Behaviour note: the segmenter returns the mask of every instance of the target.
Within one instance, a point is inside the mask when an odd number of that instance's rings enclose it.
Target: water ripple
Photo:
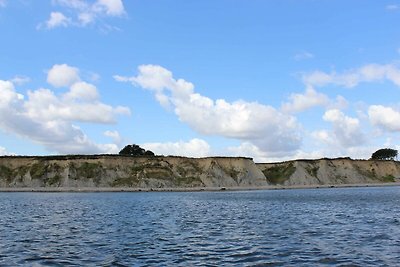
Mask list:
[[[143,193],[0,193],[0,266],[206,266],[352,266],[400,266],[400,187],[387,188],[368,188],[234,192]]]

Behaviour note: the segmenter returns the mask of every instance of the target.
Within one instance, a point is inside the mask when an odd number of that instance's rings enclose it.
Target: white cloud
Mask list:
[[[140,145],[147,150],[150,150],[159,155],[172,155],[176,156],[199,157],[203,157],[210,156],[211,152],[209,144],[205,140],[195,138],[187,142],[181,141],[177,142],[157,143],[145,143]]]
[[[5,0],[0,0],[0,7],[5,7],[7,5],[7,1]]]
[[[396,4],[390,4],[386,6],[386,9],[392,11],[399,9],[400,6]]]
[[[17,75],[13,77],[10,81],[14,84],[18,85],[22,85],[31,81],[31,79],[29,77],[21,75]]]
[[[314,58],[314,55],[312,53],[305,51],[301,51],[303,52],[297,53],[294,57],[294,59],[297,61],[310,59]]]
[[[289,96],[289,98],[290,102],[284,103],[282,106],[282,110],[286,112],[300,112],[315,106],[324,106],[328,105],[330,101],[328,97],[325,95],[316,91],[311,87],[310,87],[308,88],[307,88],[304,94],[300,94],[294,93]]]
[[[250,142],[259,147],[264,151],[270,151],[276,153],[289,153],[298,148],[301,142],[300,133],[300,128],[295,117],[284,114],[270,106],[260,104],[256,102],[248,102],[241,100],[230,103],[222,99],[213,100],[200,94],[195,92],[193,84],[182,79],[174,79],[172,73],[168,70],[160,66],[152,65],[143,65],[139,67],[139,74],[134,77],[114,76],[117,81],[132,82],[135,86],[139,86],[153,92],[158,102],[162,105],[172,107],[175,113],[181,121],[187,124],[199,133],[210,135],[217,135],[241,140]]]
[[[110,16],[120,16],[124,14],[125,13],[124,6],[121,0],[99,0],[95,3],[94,8],[97,13],[104,13]]]
[[[1,95],[0,100],[0,108],[2,107],[6,107],[8,104],[20,101],[21,100],[23,100],[24,96],[15,92],[13,83],[9,81],[6,81],[0,80],[0,91]]]
[[[303,75],[302,79],[305,84],[311,87],[318,86],[322,86],[331,83],[333,79],[333,74],[328,74],[324,72],[320,71],[314,71],[314,72],[307,74]]]
[[[130,108],[123,106],[117,106],[114,108],[114,112],[115,114],[124,115],[129,115],[127,116],[131,115],[131,111]]]
[[[369,64],[356,69],[350,70],[345,72],[341,74],[337,74],[336,72],[327,73],[320,71],[315,71],[311,73],[303,75],[302,79],[304,83],[308,86],[315,87],[320,87],[332,84],[349,88],[353,88],[362,82],[366,82],[383,81],[387,80],[393,82],[396,86],[400,86],[400,69],[394,64],[388,64],[384,65],[378,64]]]
[[[238,146],[234,147],[228,147],[227,152],[232,156],[240,156],[251,157],[254,161],[258,163],[279,162],[283,161],[292,160],[293,158],[298,159],[318,159],[326,156],[322,151],[315,151],[307,152],[300,150],[294,151],[293,154],[284,156],[274,155],[267,152],[261,150],[256,146],[248,142],[244,142]]]
[[[118,131],[113,131],[109,130],[104,132],[104,135],[111,138],[115,144],[116,144],[120,145],[122,141],[122,137],[120,135]]]
[[[56,64],[48,71],[47,82],[53,86],[56,87],[67,87],[80,80],[79,75],[79,71],[77,68],[69,66],[66,64],[62,64],[60,65]]]
[[[71,23],[71,19],[65,16],[63,13],[59,12],[51,12],[50,15],[49,19],[45,22],[45,25],[47,29],[52,29],[58,27],[66,27]],[[41,27],[40,25],[39,27]]]
[[[122,0],[98,0],[94,2],[82,0],[52,0],[53,5],[63,9],[64,13],[58,12],[51,12],[49,20],[44,23],[40,23],[38,26],[39,30],[44,24],[48,29],[52,29],[61,26],[65,27],[70,26],[78,26],[82,27],[99,22],[102,18],[111,17],[117,17],[122,16],[126,13],[124,7]],[[106,28],[113,29],[113,27],[106,27],[109,25],[104,24]],[[68,16],[64,15],[66,12]]]
[[[28,92],[28,99],[24,104],[25,109],[28,116],[34,119],[41,119],[49,120],[60,119],[68,121],[90,122],[107,124],[111,123],[115,123],[115,115],[121,113],[119,110],[96,100],[90,100],[82,98],[70,98],[71,91],[67,92],[66,94],[59,97],[54,94],[51,90],[42,88],[37,90]]]
[[[333,109],[326,111],[323,117],[324,120],[332,123],[333,129],[332,134],[327,135],[320,132],[321,141],[323,138],[328,139],[330,135],[334,142],[343,147],[351,147],[358,146],[365,143],[366,139],[361,129],[360,121],[356,118],[348,117],[344,113],[337,109]]]
[[[368,159],[371,155],[372,152],[378,150],[377,146],[371,145],[370,146],[370,142],[366,142],[365,134],[361,133],[362,138],[358,145],[355,141],[355,145],[345,145],[345,143],[341,142],[335,130],[331,131],[327,130],[319,130],[311,133],[310,136],[313,140],[312,140],[314,152],[312,152],[313,154],[320,155],[320,158],[323,157],[333,158],[338,157],[350,157],[356,159]],[[355,130],[354,138],[358,138],[359,134]]]
[[[253,158],[254,162],[270,162],[274,160],[271,160],[267,152],[260,150],[260,148],[249,142],[243,142],[238,146],[232,147],[228,147],[227,149],[229,153],[233,156],[241,156]]]
[[[348,107],[349,103],[343,96],[339,95],[338,95],[335,100],[330,102],[329,107],[331,109],[340,109],[338,110],[344,109]]]
[[[83,12],[78,14],[78,20],[80,24],[80,25],[85,26],[91,23],[95,20],[95,18],[94,14],[86,12]]]
[[[6,150],[7,149],[1,146],[0,147],[0,156],[9,155],[14,155],[14,153],[11,153]]]
[[[70,91],[65,95],[67,99],[75,99],[92,100],[96,100],[100,97],[95,86],[91,84],[84,82],[76,82],[70,87]]]
[[[400,131],[400,111],[394,110],[393,108],[380,105],[373,105],[369,107],[368,112],[369,117],[371,124],[372,124],[381,128],[387,131],[393,132],[397,132]]]
[[[329,131],[325,130],[319,130],[311,133],[311,136],[316,140],[321,143],[330,145],[334,145],[336,141],[334,139]]]
[[[73,123],[78,122],[103,123],[115,123],[115,115],[129,112],[129,109],[125,107],[113,107],[100,102],[97,90],[93,85],[82,82],[73,83],[66,93],[59,95],[48,89],[41,88],[33,91],[28,91],[27,97],[17,92],[12,82],[0,80],[0,129],[7,132],[27,138],[34,142],[44,146],[49,150],[67,154],[76,153],[114,153],[118,152],[118,144],[98,144],[91,140],[81,129]],[[60,79],[64,81],[62,85],[69,84],[69,79],[64,80]],[[77,73],[79,69],[73,68]],[[80,80],[78,76],[75,80]]]

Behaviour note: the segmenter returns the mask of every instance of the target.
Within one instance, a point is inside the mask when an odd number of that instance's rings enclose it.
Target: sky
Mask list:
[[[247,156],[258,162],[271,162],[303,158],[344,157],[367,159],[378,149],[386,147],[400,150],[400,1],[351,0],[72,0],[0,0],[0,155],[98,154],[117,153],[127,144],[137,144],[158,154],[196,157],[213,156]]]

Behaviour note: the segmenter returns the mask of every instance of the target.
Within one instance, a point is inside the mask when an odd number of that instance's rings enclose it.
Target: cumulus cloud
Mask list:
[[[367,141],[363,133],[360,134],[365,138],[353,146],[348,146],[343,144],[343,142],[340,142],[335,132],[331,130],[320,130],[311,132],[310,136],[312,140],[314,152],[310,152],[316,155],[320,155],[319,158],[324,157],[328,157],[332,158],[337,157],[350,157],[356,159],[368,159],[371,155],[372,152],[378,150],[379,146],[374,145]]]
[[[160,104],[165,107],[172,107],[179,120],[187,124],[193,129],[200,133],[208,135],[215,135],[247,141],[259,147],[265,151],[271,151],[277,153],[288,153],[298,148],[301,142],[300,129],[295,117],[284,114],[272,107],[267,105],[263,105],[256,102],[248,102],[241,100],[233,102],[228,102],[223,99],[214,100],[195,92],[193,84],[182,79],[175,79],[170,71],[160,66],[154,65],[143,65],[138,68],[140,73],[136,76],[128,77],[117,75],[113,77],[118,81],[130,82],[154,93],[155,97]]]
[[[115,114],[125,114],[125,112],[121,112],[120,109],[112,107],[103,103],[96,99],[92,100],[83,98],[83,97],[70,99],[71,90],[62,96],[56,96],[52,90],[42,88],[37,90],[28,92],[28,99],[24,102],[24,106],[28,115],[32,118],[38,119],[42,118],[47,120],[60,119],[68,121],[103,123],[107,124],[111,123],[115,123]]]
[[[195,138],[188,141],[189,142],[180,141],[176,142],[156,143],[145,143],[140,145],[147,150],[150,150],[159,155],[174,155],[178,156],[197,157],[203,157],[210,156],[211,150],[209,145],[205,140]]]
[[[330,102],[329,98],[324,94],[318,92],[314,89],[312,87],[308,87],[310,88],[307,88],[304,94],[302,94],[294,93],[289,96],[289,102],[284,103],[282,106],[282,110],[286,112],[300,112],[315,106],[325,106],[329,104]]]
[[[49,89],[42,88],[32,91],[28,91],[27,95],[19,94],[11,81],[4,81],[0,80],[0,128],[1,130],[27,138],[47,148],[48,150],[66,154],[75,153],[79,154],[84,153],[114,153],[118,152],[118,148],[117,144],[98,144],[91,140],[76,123],[80,122],[99,123],[115,123],[115,116],[122,113],[125,114],[130,110],[125,107],[113,107],[100,102],[97,90],[94,86],[80,81],[79,76],[76,83],[71,84],[68,92],[61,94],[57,94]],[[62,85],[70,84],[69,79],[62,80]],[[55,86],[61,85],[56,82]],[[78,71],[75,67],[74,70]]]
[[[50,12],[50,18],[44,23],[39,24],[38,28],[46,27],[47,29],[51,29],[62,26],[64,27],[71,26],[79,26],[81,27],[96,23],[98,21],[102,18],[109,17],[117,17],[121,16],[125,14],[124,6],[122,0],[98,0],[94,2],[87,1],[83,0],[53,0],[52,3],[59,8],[63,8],[64,12],[68,14],[67,16],[60,12]]]
[[[333,129],[331,135],[326,132],[319,132],[319,137],[320,135],[322,141],[324,139],[328,140],[331,139],[333,140],[343,147],[353,147],[358,146],[365,143],[366,139],[362,131],[360,122],[357,118],[353,118],[345,115],[344,113],[337,109],[333,109],[326,111],[323,117],[324,120],[332,123]],[[331,138],[328,137],[331,136]]]
[[[97,13],[104,13],[110,16],[120,16],[124,14],[125,12],[123,4],[121,0],[99,0],[94,4],[94,8]]]
[[[45,25],[47,29],[52,29],[58,27],[66,27],[71,23],[71,19],[65,16],[63,13],[59,12],[51,12],[50,15],[49,19],[45,22]],[[41,27],[40,25],[39,27]]]
[[[306,74],[302,76],[303,81],[307,86],[316,87],[320,87],[325,86],[330,84],[352,88],[363,82],[383,81],[387,80],[393,83],[397,86],[400,86],[400,69],[394,64],[388,64],[384,65],[378,64],[369,64],[359,68],[347,71],[339,74],[335,72],[328,73],[320,71],[315,71],[311,73]]]
[[[47,80],[48,83],[55,87],[67,87],[80,80],[79,75],[79,71],[77,68],[69,66],[66,64],[56,64],[48,71]]]
[[[77,99],[92,100],[96,100],[100,97],[95,86],[91,84],[84,82],[76,82],[70,87],[70,91],[65,95],[67,99]]]
[[[332,136],[330,132],[326,130],[319,130],[311,132],[311,135],[314,139],[321,143],[330,145],[334,145],[336,141]]]
[[[383,129],[384,130],[391,132],[399,132],[400,130],[400,111],[394,109],[390,107],[386,107],[381,105],[371,105],[368,110],[368,114],[370,121],[372,125],[377,126]]]

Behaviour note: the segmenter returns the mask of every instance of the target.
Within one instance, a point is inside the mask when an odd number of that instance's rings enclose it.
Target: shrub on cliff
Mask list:
[[[128,145],[123,148],[119,153],[119,155],[139,156],[143,156],[152,157],[156,155],[151,151],[149,150],[146,150],[135,144],[131,144],[133,145]]]
[[[371,157],[371,159],[378,160],[394,160],[398,155],[398,151],[393,149],[387,148],[383,148],[385,149],[380,149],[373,153]]]

